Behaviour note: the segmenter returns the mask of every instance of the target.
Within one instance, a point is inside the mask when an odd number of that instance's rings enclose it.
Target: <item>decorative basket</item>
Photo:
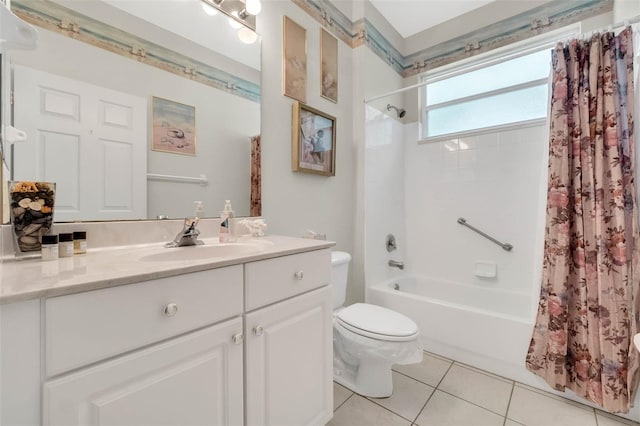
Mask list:
[[[10,215],[17,252],[21,253],[37,251],[41,251],[41,236],[50,232],[53,222],[55,194],[55,183],[49,182],[9,181]]]

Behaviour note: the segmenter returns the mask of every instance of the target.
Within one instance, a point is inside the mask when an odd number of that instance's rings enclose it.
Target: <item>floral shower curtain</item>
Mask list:
[[[589,40],[574,40],[565,45],[559,44],[552,53],[552,82],[550,120],[549,174],[542,288],[535,327],[526,359],[526,368],[545,379],[554,389],[562,391],[566,388],[612,412],[627,412],[632,405],[639,377],[639,357],[632,340],[639,327],[640,255],[634,171],[633,115],[634,107],[632,30],[628,27],[617,36],[610,32],[595,35]]]

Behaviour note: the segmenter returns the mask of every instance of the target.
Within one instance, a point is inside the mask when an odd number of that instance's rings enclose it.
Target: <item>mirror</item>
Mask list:
[[[3,141],[7,167],[3,180],[56,181],[55,221],[76,221],[152,219],[162,216],[177,218],[194,215],[195,201],[203,201],[206,216],[218,216],[226,198],[231,200],[237,216],[260,215],[255,206],[260,197],[254,182],[259,182],[260,83],[260,39],[246,28],[232,29],[225,14],[210,15],[211,7],[198,0],[38,0],[11,0],[11,10],[39,30],[37,50],[11,52],[9,59],[14,102],[9,124],[27,133],[27,141],[11,143]]]

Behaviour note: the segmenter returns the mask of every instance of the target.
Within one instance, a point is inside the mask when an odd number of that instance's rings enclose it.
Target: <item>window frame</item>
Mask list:
[[[430,105],[426,105],[426,91],[429,84],[472,72],[547,49],[551,50],[558,42],[578,35],[580,30],[579,25],[576,25],[546,34],[505,48],[499,49],[426,72],[420,78],[421,89],[418,96],[420,105],[419,138],[418,143],[436,142],[475,135],[511,130],[517,128],[535,126],[548,122],[548,113],[543,117],[478,128],[432,136],[427,136],[428,127],[427,120],[429,111],[452,105],[460,104],[497,95],[547,84],[547,89],[550,90],[549,80],[550,76],[534,80],[459,98]]]

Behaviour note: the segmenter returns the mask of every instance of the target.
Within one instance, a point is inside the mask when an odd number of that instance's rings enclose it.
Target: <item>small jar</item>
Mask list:
[[[68,257],[72,257],[74,252],[73,237],[73,233],[59,233],[59,257],[62,258]]]
[[[85,254],[87,250],[86,231],[77,231],[73,232],[73,236],[74,254]]]
[[[41,257],[43,261],[57,260],[59,255],[58,244],[58,235],[42,235],[41,253]]]

